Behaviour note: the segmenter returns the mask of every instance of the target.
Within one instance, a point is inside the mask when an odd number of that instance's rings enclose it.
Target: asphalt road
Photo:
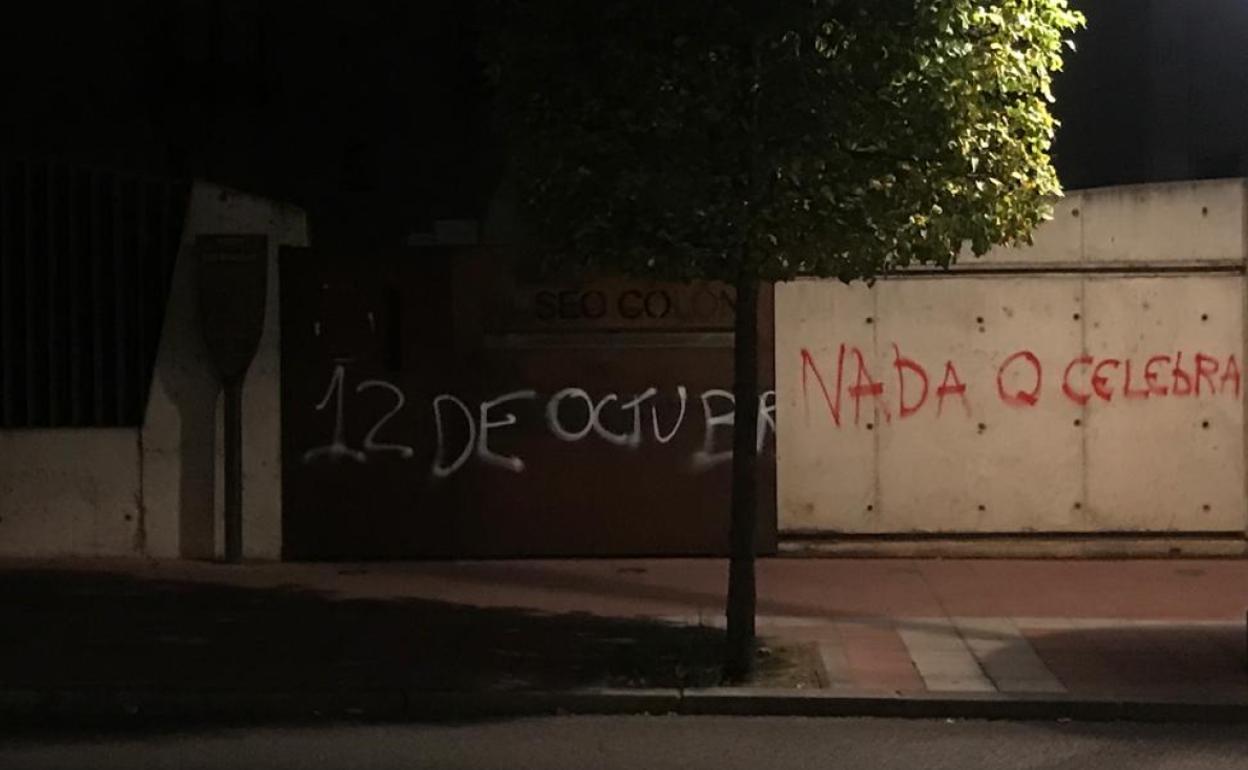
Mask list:
[[[867,768],[890,770],[993,768],[1037,770],[1055,768],[1130,768],[1134,769],[1243,768],[1248,764],[1248,731],[1239,725],[1181,725],[918,721],[852,719],[661,717],[563,717],[446,725],[329,725],[267,729],[222,729],[122,735],[56,734],[0,738],[0,769],[37,768],[345,768],[355,770],[382,768],[543,768],[576,770],[635,768],[658,770],[665,768]]]

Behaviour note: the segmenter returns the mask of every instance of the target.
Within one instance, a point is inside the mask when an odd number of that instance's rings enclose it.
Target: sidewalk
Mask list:
[[[528,706],[684,710],[694,695],[730,711],[771,710],[781,701],[808,705],[794,713],[872,712],[871,704],[973,703],[975,713],[1010,715],[1008,704],[1205,704],[1248,714],[1244,611],[1248,604],[1248,561],[833,560],[777,558],[759,562],[759,631],[765,649],[753,689],[717,688],[726,564],[718,559],[246,565],[108,560],[0,561],[0,711],[15,714],[140,711],[188,712],[188,697],[210,711],[327,711],[373,715],[437,711],[436,702],[486,696],[502,711],[508,695],[542,694]]]

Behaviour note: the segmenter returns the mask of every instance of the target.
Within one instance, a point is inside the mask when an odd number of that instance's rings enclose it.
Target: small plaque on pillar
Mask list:
[[[197,256],[199,293],[199,314],[206,344],[213,361],[224,381],[236,380],[243,376],[256,353],[263,330],[267,287],[267,235],[197,235],[195,246]]]

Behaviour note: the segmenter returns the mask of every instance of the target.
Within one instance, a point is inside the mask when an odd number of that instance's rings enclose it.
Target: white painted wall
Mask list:
[[[1179,265],[1236,263],[1243,260],[1245,231],[1245,183],[1241,178],[1122,186],[1071,191],[1055,203],[1052,221],[1043,224],[1033,234],[1034,245],[1021,247],[996,247],[979,259],[965,254],[952,270],[973,269],[999,265],[1048,267],[1136,265],[1170,266]]]
[[[1073,193],[1058,206],[1055,221],[1040,228],[1032,248],[995,250],[979,262],[967,258],[949,274],[908,276],[879,281],[873,288],[830,281],[800,281],[778,286],[776,291],[777,467],[779,527],[791,533],[1180,532],[1243,532],[1246,524],[1243,421],[1244,279],[1239,272],[1197,272],[1205,267],[1242,267],[1244,258],[1244,185],[1234,180],[1118,188]],[[1174,359],[1182,352],[1182,371],[1194,378],[1197,353],[1206,372],[1199,394],[1173,395]],[[1012,397],[1036,385],[1032,355],[1042,374],[1034,401]],[[971,268],[1037,269],[1038,272],[958,273]],[[1143,379],[1150,357],[1165,355],[1154,362],[1152,393]],[[1090,267],[1145,271],[1088,273]],[[1129,364],[1132,395],[1124,395]],[[1063,387],[1068,366],[1070,395]]]
[[[306,216],[300,209],[198,181],[192,191],[181,245],[177,259],[143,428],[0,431],[0,555],[138,555],[203,558],[221,555],[222,401],[216,376],[207,359],[197,317],[193,243],[197,234],[263,233],[269,236],[268,302],[264,333],[244,389],[244,545],[247,558],[275,559],[281,556],[281,521],[279,391],[280,376],[277,253],[281,245],[307,246]]]
[[[97,556],[141,552],[142,514],[139,496],[139,448],[137,432],[132,429],[17,430],[0,431],[0,554],[15,556],[70,554]]]

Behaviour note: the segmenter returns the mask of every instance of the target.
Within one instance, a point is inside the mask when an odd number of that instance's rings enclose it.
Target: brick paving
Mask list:
[[[428,688],[628,686],[632,684],[706,685],[721,627],[727,564],[717,559],[658,560],[568,560],[438,563],[217,565],[204,563],[109,560],[0,560],[0,602],[8,621],[0,636],[0,685],[296,681],[324,677],[335,682],[404,680]],[[1248,699],[1244,612],[1248,604],[1248,562],[1236,560],[1126,561],[776,559],[759,562],[759,630],[767,645],[808,650],[812,677],[790,676],[783,686],[818,686],[845,692],[1055,694],[1137,697]]]

